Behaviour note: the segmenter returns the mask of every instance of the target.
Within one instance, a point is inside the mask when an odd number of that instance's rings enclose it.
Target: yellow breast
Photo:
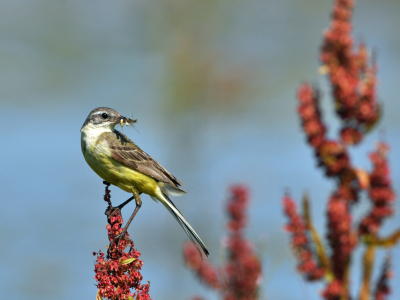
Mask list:
[[[131,192],[133,186],[138,192],[147,194],[154,197],[156,195],[158,187],[157,181],[150,177],[127,166],[113,159],[108,145],[106,141],[102,141],[97,138],[82,132],[81,141],[82,150],[85,160],[89,165],[101,178],[110,183],[117,186],[127,192]]]

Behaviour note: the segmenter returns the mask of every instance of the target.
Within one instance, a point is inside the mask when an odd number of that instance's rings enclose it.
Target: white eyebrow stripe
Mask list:
[[[113,116],[115,115],[111,112],[104,111],[100,111],[96,113],[95,114],[95,115],[99,115],[100,116],[104,113],[105,113],[109,116]]]

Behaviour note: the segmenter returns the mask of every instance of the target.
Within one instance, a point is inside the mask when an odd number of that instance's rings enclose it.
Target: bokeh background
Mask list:
[[[324,116],[333,137],[337,134],[338,123],[332,111],[326,79],[318,74],[318,54],[323,30],[328,26],[332,1],[314,0],[251,0],[247,1],[229,0],[1,0],[0,5],[0,120],[1,124],[0,171],[1,200],[0,219],[0,299],[94,299],[96,294],[92,251],[105,250],[107,245],[104,191],[101,179],[86,165],[80,150],[80,128],[89,112],[97,106],[109,106],[126,116],[138,119],[137,129],[123,128],[126,134],[183,182],[188,195],[173,200],[208,246],[214,263],[219,264],[225,259],[221,246],[225,232],[224,204],[229,186],[235,183],[244,183],[250,188],[252,197],[247,233],[263,260],[263,282],[260,299],[317,299],[322,285],[305,283],[295,269],[295,261],[290,251],[288,235],[284,233],[281,197],[287,187],[298,200],[305,189],[310,192],[315,223],[323,235],[325,222],[325,204],[333,185],[316,166],[311,149],[306,145],[295,110],[295,92],[300,83],[309,80],[324,90]],[[374,148],[374,142],[382,136],[391,146],[390,160],[395,189],[400,193],[400,84],[400,0],[364,0],[357,3],[354,19],[356,41],[363,41],[378,53],[380,99],[384,105],[384,116],[379,126],[352,154],[357,166],[370,169],[366,154]],[[210,300],[218,298],[216,294],[201,286],[182,261],[182,245],[187,238],[184,232],[163,207],[145,196],[143,206],[129,230],[138,249],[142,252],[144,280],[150,280],[152,299],[188,299],[199,294]],[[399,201],[397,215],[385,223],[382,232],[388,234],[400,225]],[[358,289],[361,277],[358,266],[361,258],[356,256],[352,277],[354,291]],[[127,199],[130,195],[113,187],[112,199],[116,205]],[[400,274],[400,247],[392,250],[395,273]],[[400,299],[400,280],[398,275],[391,281],[394,289],[391,299]],[[358,220],[369,208],[365,198],[354,214]],[[131,203],[124,211],[126,218],[135,207]],[[380,250],[378,257],[380,263],[384,254]]]

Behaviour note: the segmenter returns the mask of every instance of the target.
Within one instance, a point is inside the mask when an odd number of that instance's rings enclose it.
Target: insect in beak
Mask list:
[[[134,120],[129,118],[123,117],[121,115],[120,124],[122,128],[125,122],[126,126],[128,126],[132,125],[137,122],[137,119]]]

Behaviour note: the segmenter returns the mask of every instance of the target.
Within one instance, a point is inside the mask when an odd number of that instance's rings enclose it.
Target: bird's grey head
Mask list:
[[[122,118],[120,114],[116,111],[110,108],[104,107],[98,107],[91,111],[85,121],[81,129],[82,130],[85,126],[96,127],[114,127],[119,123]]]
[[[132,120],[132,119],[121,116],[118,112],[113,109],[106,107],[98,107],[91,111],[85,121],[81,129],[81,133],[85,128],[108,128],[113,130],[116,125],[126,123],[127,125],[135,123],[138,120]]]

